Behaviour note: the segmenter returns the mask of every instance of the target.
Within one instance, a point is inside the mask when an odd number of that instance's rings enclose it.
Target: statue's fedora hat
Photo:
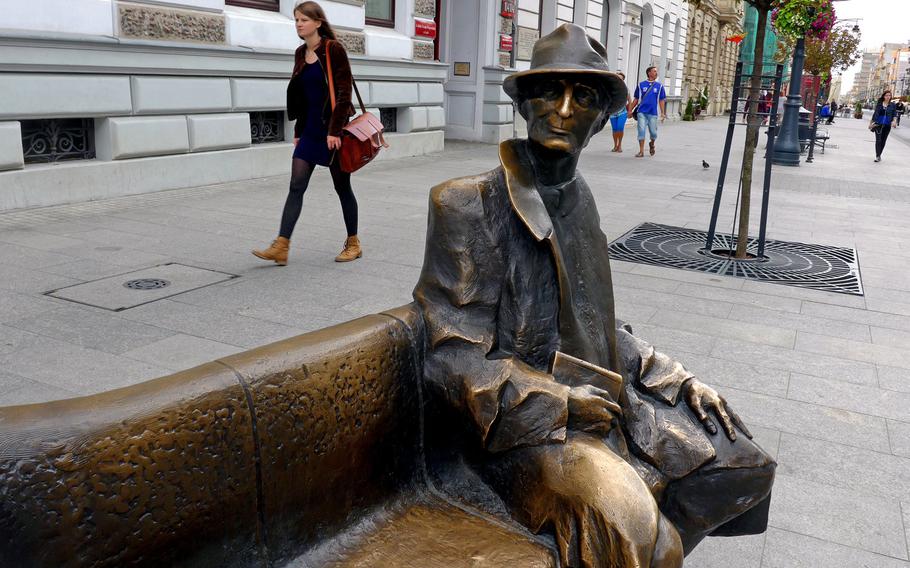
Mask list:
[[[582,27],[572,24],[563,24],[552,32],[536,41],[533,47],[530,69],[509,75],[504,81],[503,89],[513,100],[518,101],[524,98],[519,84],[531,78],[543,77],[548,74],[579,74],[599,79],[604,86],[607,95],[611,99],[605,110],[608,114],[620,110],[626,103],[628,91],[624,81],[616,74],[608,70],[605,58],[606,51],[602,44],[587,35]]]

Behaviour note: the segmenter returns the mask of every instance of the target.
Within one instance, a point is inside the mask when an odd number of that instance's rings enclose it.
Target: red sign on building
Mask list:
[[[501,9],[500,16],[510,18],[514,17],[516,9],[516,2],[513,0],[502,0],[501,5]]]
[[[432,39],[435,39],[437,30],[435,21],[429,20],[415,19],[415,36],[424,37]]]
[[[505,51],[511,51],[513,47],[513,39],[511,35],[500,34],[500,42],[499,49]]]

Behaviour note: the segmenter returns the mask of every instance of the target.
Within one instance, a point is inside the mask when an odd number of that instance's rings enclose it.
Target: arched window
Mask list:
[[[671,59],[670,72],[670,89],[675,95],[679,95],[679,51],[681,43],[681,24],[680,19],[677,18],[674,26],[673,37],[673,48],[670,55]]]
[[[664,16],[662,26],[662,36],[660,48],[659,71],[659,80],[666,83],[670,75],[670,63],[672,59],[672,53],[668,53],[670,26],[670,17],[668,12]]]
[[[645,4],[642,14],[642,33],[640,47],[638,75],[636,81],[637,82],[643,81],[646,77],[645,71],[651,64],[653,60],[653,54],[654,16],[651,4]]]
[[[620,0],[605,0],[603,6],[603,12],[604,16],[602,30],[603,30],[602,43],[607,47],[608,60],[608,64],[611,69],[620,69],[618,61],[619,55],[619,48],[622,42],[621,15]]]

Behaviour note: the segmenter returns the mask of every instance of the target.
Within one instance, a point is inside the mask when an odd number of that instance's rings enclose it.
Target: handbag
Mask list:
[[[340,168],[343,172],[352,173],[358,170],[374,159],[378,154],[381,148],[389,148],[384,138],[383,133],[384,128],[380,119],[366,110],[355,81],[352,76],[352,84],[362,113],[342,128],[341,139],[341,147],[336,152]],[[336,106],[336,101],[330,51],[330,45],[326,45],[326,57],[331,105],[333,113]]]
[[[872,132],[878,132],[881,128],[882,125],[876,122],[874,118],[870,121],[868,129]]]
[[[646,96],[650,93],[656,83],[655,80],[649,87],[639,101],[635,108],[633,109],[632,114],[633,120],[637,121],[638,117],[638,109]]]

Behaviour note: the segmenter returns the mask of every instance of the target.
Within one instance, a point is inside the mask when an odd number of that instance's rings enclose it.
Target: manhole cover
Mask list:
[[[115,311],[124,310],[237,278],[236,275],[174,263],[160,265],[45,292],[50,296],[61,299]]]
[[[152,290],[164,288],[170,285],[169,281],[163,279],[145,278],[143,279],[137,279],[128,281],[123,284],[124,287],[136,290]]]
[[[852,295],[864,295],[855,249],[793,242],[770,240],[766,241],[764,258],[754,258],[758,239],[749,239],[748,250],[753,258],[742,261],[730,258],[729,251],[736,248],[735,236],[716,234],[713,251],[707,255],[703,249],[707,236],[704,231],[644,222],[610,244],[611,259],[703,272]]]

